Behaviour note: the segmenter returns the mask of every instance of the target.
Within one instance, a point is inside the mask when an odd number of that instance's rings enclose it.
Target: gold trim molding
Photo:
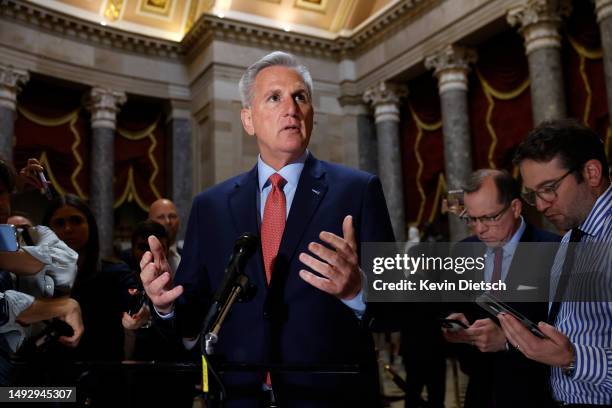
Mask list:
[[[339,34],[332,38],[323,38],[316,36],[282,30],[203,13],[195,22],[194,7],[188,13],[187,24],[192,26],[180,42],[158,39],[98,24],[42,7],[36,4],[17,0],[1,0],[0,17],[29,24],[68,37],[92,43],[98,46],[120,49],[139,54],[151,55],[173,59],[189,53],[195,48],[211,39],[222,39],[265,47],[278,47],[299,53],[337,59],[347,56],[359,55],[380,41],[381,37],[396,30],[426,10],[439,4],[444,0],[401,0],[370,22],[349,35]],[[115,11],[120,12],[124,0],[109,0],[109,4],[115,4]]]

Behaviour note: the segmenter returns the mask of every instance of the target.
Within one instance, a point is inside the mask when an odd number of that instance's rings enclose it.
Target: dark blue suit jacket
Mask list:
[[[483,353],[471,346],[461,346],[459,356],[462,367],[470,376],[465,399],[465,408],[487,408],[493,406],[500,408],[524,407],[529,408],[550,408],[553,404],[548,388],[548,368],[544,365],[528,359],[512,347],[509,351]],[[528,223],[520,240],[521,244],[530,243],[552,243],[529,246],[519,246],[514,254],[506,280],[508,295],[496,295],[507,302],[510,306],[534,322],[545,321],[548,313],[548,303],[541,299],[547,299],[549,287],[550,273],[560,236],[534,227]],[[474,303],[455,310],[464,312],[470,322],[480,319],[489,318],[497,320]],[[511,302],[513,296],[523,299],[531,297],[516,290],[520,284],[539,288],[532,295],[534,302]],[[461,242],[482,242],[475,236],[471,236]],[[473,276],[465,277],[477,280],[483,280],[483,271]],[[533,274],[534,270],[540,273]]]
[[[350,376],[331,374],[272,374],[272,382],[281,406],[306,407],[378,406],[378,381],[374,349],[370,335],[351,309],[338,299],[311,286],[299,277],[298,271],[306,267],[297,259],[300,252],[306,252],[309,242],[319,242],[319,233],[324,230],[342,236],[342,223],[345,215],[352,215],[358,243],[369,241],[394,241],[393,232],[379,179],[373,175],[317,160],[310,154],[304,165],[286,224],[271,282],[267,286],[260,247],[247,264],[245,272],[258,289],[254,299],[247,303],[235,304],[222,328],[215,352],[224,361],[242,363],[315,364],[359,364],[362,374]],[[243,231],[259,235],[260,225],[257,205],[258,181],[256,165],[251,171],[227,180],[198,195],[193,202],[180,266],[174,282],[184,286],[185,291],[176,304],[176,327],[182,336],[193,336],[198,332],[212,297],[220,283],[235,240]],[[265,372],[253,373],[226,373],[224,377],[230,396],[238,397],[228,406],[249,407],[257,404],[246,395],[261,390]]]

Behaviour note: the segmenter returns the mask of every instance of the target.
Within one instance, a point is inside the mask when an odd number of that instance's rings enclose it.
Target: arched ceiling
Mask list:
[[[250,23],[323,37],[332,38],[339,34],[349,34],[356,28],[394,4],[400,0],[27,0],[33,3],[80,18],[121,29],[142,34],[176,41],[180,41],[201,14],[206,13]]]

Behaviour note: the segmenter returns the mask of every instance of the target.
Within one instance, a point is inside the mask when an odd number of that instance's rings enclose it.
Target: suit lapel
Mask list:
[[[279,254],[289,261],[292,258],[299,243],[316,210],[326,194],[328,187],[324,176],[325,172],[322,163],[310,154],[306,161],[297,187],[288,218],[279,250]]]
[[[242,178],[237,181],[229,195],[228,200],[229,207],[236,232],[236,238],[240,233],[249,232],[259,236],[260,232],[258,222],[257,205],[256,207],[258,190],[257,165],[251,171],[245,174]],[[254,256],[258,261],[253,263],[256,265],[255,273],[257,274],[257,279],[263,279],[262,282],[266,282],[261,250],[258,250]]]

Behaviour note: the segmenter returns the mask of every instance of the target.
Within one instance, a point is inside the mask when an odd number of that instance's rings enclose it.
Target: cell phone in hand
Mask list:
[[[459,320],[453,319],[439,319],[441,327],[449,330],[450,331],[457,331],[467,329],[469,327]]]
[[[19,250],[19,244],[17,238],[17,232],[15,226],[10,224],[0,224],[0,251],[7,252],[15,252]]]
[[[523,315],[506,304],[497,299],[489,293],[485,292],[476,299],[477,304],[495,317],[500,313],[506,313],[513,316],[534,335],[540,338],[549,338],[539,329],[538,325],[533,322]]]
[[[128,315],[132,316],[138,313],[144,304],[145,303],[145,299],[144,292],[140,291],[139,291],[129,297],[129,302],[128,309],[127,311]]]

